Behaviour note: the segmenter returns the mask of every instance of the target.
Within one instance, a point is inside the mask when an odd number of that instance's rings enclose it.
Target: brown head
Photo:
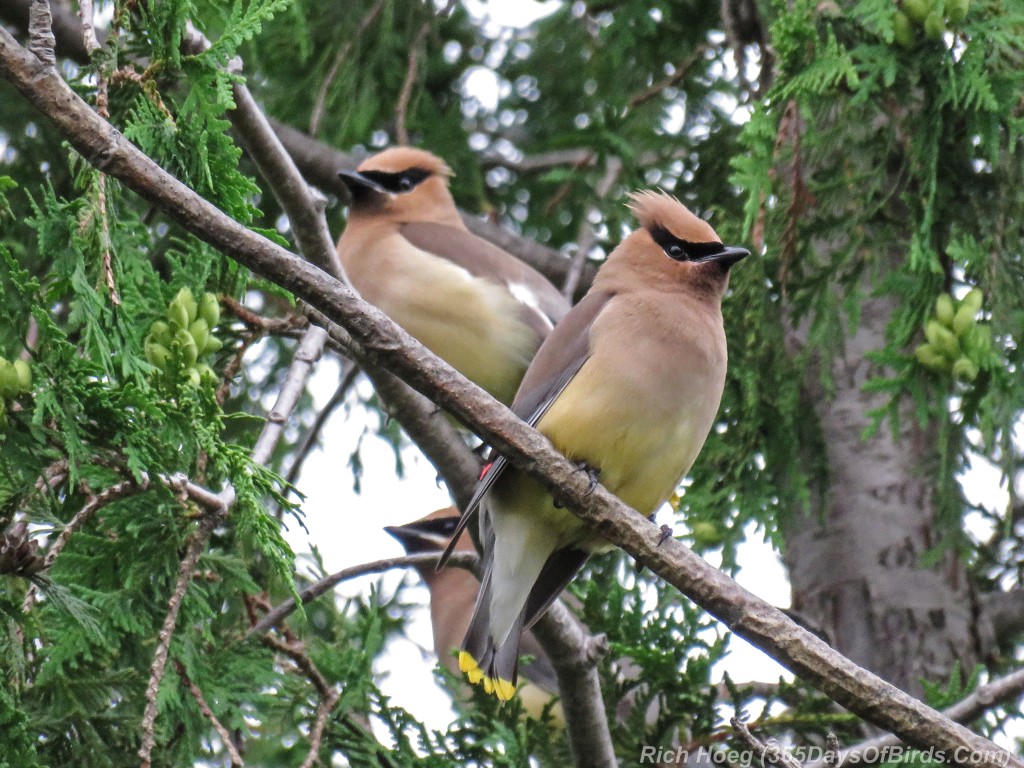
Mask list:
[[[351,193],[352,199],[350,217],[357,219],[362,216],[385,217],[399,223],[427,221],[464,227],[448,187],[448,179],[454,174],[443,160],[427,151],[410,147],[394,147],[368,158],[354,171],[342,171],[338,174]]]
[[[455,674],[460,675],[453,651],[457,649],[469,624],[479,590],[479,583],[471,573],[463,568],[449,567],[437,573],[433,564],[416,567],[431,594],[430,610],[435,651],[440,661]],[[384,530],[398,540],[408,554],[441,553],[455,530],[459,520],[459,513],[455,507],[447,507],[433,512],[421,519],[401,526],[387,526]],[[458,541],[454,551],[475,551],[471,537],[464,531]]]
[[[454,507],[447,507],[435,511],[416,521],[400,526],[387,526],[383,529],[401,544],[408,555],[438,553],[444,550],[455,530],[460,519],[458,510]],[[475,582],[475,578],[465,570],[458,568],[447,568],[436,574],[433,563],[417,568],[429,586],[440,576],[447,574],[464,574]],[[464,530],[454,548],[454,552],[476,552],[475,548],[469,533]]]
[[[612,253],[598,274],[595,284],[604,283],[614,291],[616,281],[627,279],[631,284],[638,280],[649,286],[663,285],[672,288],[686,287],[719,299],[727,287],[729,268],[750,253],[745,248],[725,246],[710,224],[696,216],[675,198],[663,192],[644,191],[630,194],[630,206],[641,226],[624,239]]]

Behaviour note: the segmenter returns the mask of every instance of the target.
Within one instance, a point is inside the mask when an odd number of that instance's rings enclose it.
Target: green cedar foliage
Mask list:
[[[243,77],[270,116],[307,131],[321,102],[315,136],[342,149],[370,150],[395,141],[396,102],[413,74],[405,129],[456,169],[452,190],[464,208],[499,214],[506,225],[555,248],[577,240],[586,209],[597,206],[598,260],[634,223],[621,201],[631,189],[661,185],[712,221],[725,242],[749,242],[758,231],[770,247],[735,271],[725,313],[732,365],[718,422],[677,505],[693,548],[735,571],[738,545],[752,532],[776,539],[780,513],[805,509],[827,475],[814,425],[798,386],[809,359],[841,345],[871,291],[899,298],[884,348],[872,352],[885,371],[868,385],[891,395],[878,429],[909,399],[918,419],[941,423],[939,486],[952,531],[966,510],[956,480],[969,448],[1001,463],[1011,476],[1021,461],[1011,435],[1022,409],[1021,122],[1021,0],[977,0],[943,40],[895,43],[896,6],[888,0],[762,2],[777,71],[768,92],[759,93],[726,44],[718,1],[563,3],[522,31],[494,30],[456,3],[445,16],[419,0],[349,3],[176,1],[114,4],[114,31],[90,67],[64,66],[77,91],[96,104],[98,72],[107,80],[110,120],[153,159],[241,223],[286,242],[276,202],[259,183],[230,132],[231,85]],[[0,125],[6,149],[0,165],[0,355],[14,360],[33,324],[32,391],[11,402],[0,438],[0,531],[17,516],[51,540],[94,493],[133,478],[183,472],[212,489],[231,483],[239,501],[208,540],[185,596],[169,652],[255,765],[300,765],[320,697],[310,678],[245,636],[249,596],[288,597],[298,570],[271,509],[294,513],[275,474],[288,455],[280,446],[268,470],[246,457],[293,350],[290,340],[267,339],[245,360],[227,404],[219,405],[211,388],[156,374],[144,351],[146,334],[181,288],[250,299],[271,315],[287,313],[289,298],[189,235],[77,157],[9,86],[0,82]],[[178,568],[201,512],[157,483],[106,506],[72,537],[53,567],[38,579],[0,573],[0,765],[136,765],[145,686]],[[625,695],[637,703],[611,730],[620,761],[633,765],[642,745],[721,745],[723,712],[738,711],[767,722],[784,704],[786,731],[812,742],[830,728],[853,742],[860,725],[801,686],[782,683],[769,700],[727,679],[724,696],[714,685],[730,636],[659,581],[610,554],[591,563],[573,589],[591,630],[608,634],[612,658],[629,657],[643,669],[639,689],[606,663],[600,669],[610,718]],[[402,590],[338,604],[324,597],[287,622],[339,700],[324,732],[321,763],[340,758],[355,766],[568,765],[563,734],[477,692],[447,733],[433,732],[381,695],[373,665],[410,610]],[[938,294],[980,286],[998,354],[969,386],[924,370],[911,355]],[[171,663],[159,689],[157,765],[224,764],[225,748]],[[1020,545],[1006,535],[1002,553],[968,553],[982,580],[1006,578]],[[587,149],[583,162],[531,171],[518,169],[518,156]],[[211,363],[219,375],[246,340],[245,329],[227,321],[217,332],[226,345]],[[784,323],[810,323],[811,346],[796,360],[786,355]],[[487,71],[500,89],[496,110],[478,103],[466,84]],[[974,686],[954,676],[928,691],[938,705],[960,698]],[[204,54],[183,54],[180,45],[189,19],[214,43]],[[66,461],[67,475],[51,489],[35,486],[44,469]],[[623,166],[607,197],[595,192],[611,157]],[[400,454],[402,436],[383,414],[377,430]],[[113,301],[104,276],[103,253],[111,256],[120,305]],[[376,398],[355,395],[346,409],[380,411]],[[779,132],[799,115],[799,150]],[[245,61],[243,76],[222,69],[238,53]],[[343,226],[342,206],[328,211],[333,232]],[[357,447],[349,462],[357,489],[361,458]],[[415,41],[422,41],[415,73],[408,66]],[[797,163],[808,172],[797,185],[788,169]],[[40,594],[30,611],[22,607],[30,587]]]

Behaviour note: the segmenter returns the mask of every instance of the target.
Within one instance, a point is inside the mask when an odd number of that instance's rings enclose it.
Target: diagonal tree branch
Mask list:
[[[299,600],[287,598],[265,614],[247,633],[247,637],[265,632],[275,627],[298,608],[299,604],[305,605],[332,590],[339,584],[360,577],[384,572],[397,568],[436,565],[439,558],[438,553],[424,553],[377,560],[342,569],[319,580],[298,593]],[[475,553],[465,552],[455,552],[450,561],[454,567],[462,567],[476,570],[479,560]]]
[[[201,690],[188,674],[183,664],[178,659],[173,660],[176,672],[191,694],[196,701],[202,714],[209,720],[221,739],[232,765],[237,767],[244,766],[244,762],[229,732],[212,711]]]
[[[327,270],[346,283],[344,273],[326,225],[323,209],[272,131],[245,85],[237,82],[232,87],[237,106],[228,116],[289,219],[298,248],[306,260]],[[596,668],[598,646],[575,618],[559,605],[545,622],[540,634],[546,633],[553,655],[557,655],[560,687],[565,693],[566,725],[579,765],[614,765],[614,756]],[[478,462],[457,430],[435,405],[384,369],[364,361],[365,370],[385,404],[434,465],[461,507],[468,502],[477,478]],[[278,399],[267,424],[253,450],[253,459],[265,464],[278,440],[284,422],[300,396],[313,363],[320,355],[327,337],[322,328],[311,325],[300,344]],[[315,758],[326,717],[337,701],[322,693],[308,759]],[[185,46],[196,52],[207,49],[211,43],[191,25]]]
[[[944,710],[943,714],[951,719],[961,723],[970,723],[998,705],[1021,698],[1024,694],[1024,668],[1018,670],[979,686],[970,694],[962,700]],[[863,756],[881,754],[884,750],[901,744],[901,740],[894,735],[885,734],[845,748],[841,750],[838,765],[867,762]],[[823,760],[806,764],[806,768],[828,768],[828,764]]]
[[[517,466],[551,490],[555,497],[597,532],[632,555],[732,629],[843,706],[915,746],[966,755],[964,761],[979,766],[1024,766],[1024,762],[850,661],[673,539],[664,540],[658,527],[599,486],[591,489],[589,479],[553,448],[547,440],[516,418],[510,411],[431,354],[382,314],[318,269],[240,225],[165,172],[89,108],[62,80],[59,73],[22,48],[6,30],[0,27],[0,74],[46,115],[86,160],[157,206],[185,228],[250,269],[289,290],[344,328],[351,336],[362,357],[395,373],[477,431]]]

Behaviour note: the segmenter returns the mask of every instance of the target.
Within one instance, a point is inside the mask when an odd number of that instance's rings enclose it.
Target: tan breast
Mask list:
[[[614,298],[594,324],[591,337],[591,357],[538,425],[567,456],[601,467],[601,482],[637,510],[647,515],[668,498],[695,460],[716,417],[724,385],[726,366],[726,347],[720,311],[686,295],[642,292]]]
[[[518,302],[502,285],[470,275],[465,269],[413,246],[396,232],[388,233],[379,230],[341,238],[339,254],[351,282],[363,298],[381,309],[426,347],[503,402],[509,403],[540,341],[535,332],[523,322]]]

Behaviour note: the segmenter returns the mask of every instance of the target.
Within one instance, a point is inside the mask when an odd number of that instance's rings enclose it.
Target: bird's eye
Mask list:
[[[671,258],[678,260],[685,258],[687,254],[686,253],[682,246],[677,243],[673,243],[666,248],[666,254]]]
[[[400,191],[407,191],[411,190],[414,186],[413,181],[407,176],[404,175],[399,177],[398,182],[398,187]]]

